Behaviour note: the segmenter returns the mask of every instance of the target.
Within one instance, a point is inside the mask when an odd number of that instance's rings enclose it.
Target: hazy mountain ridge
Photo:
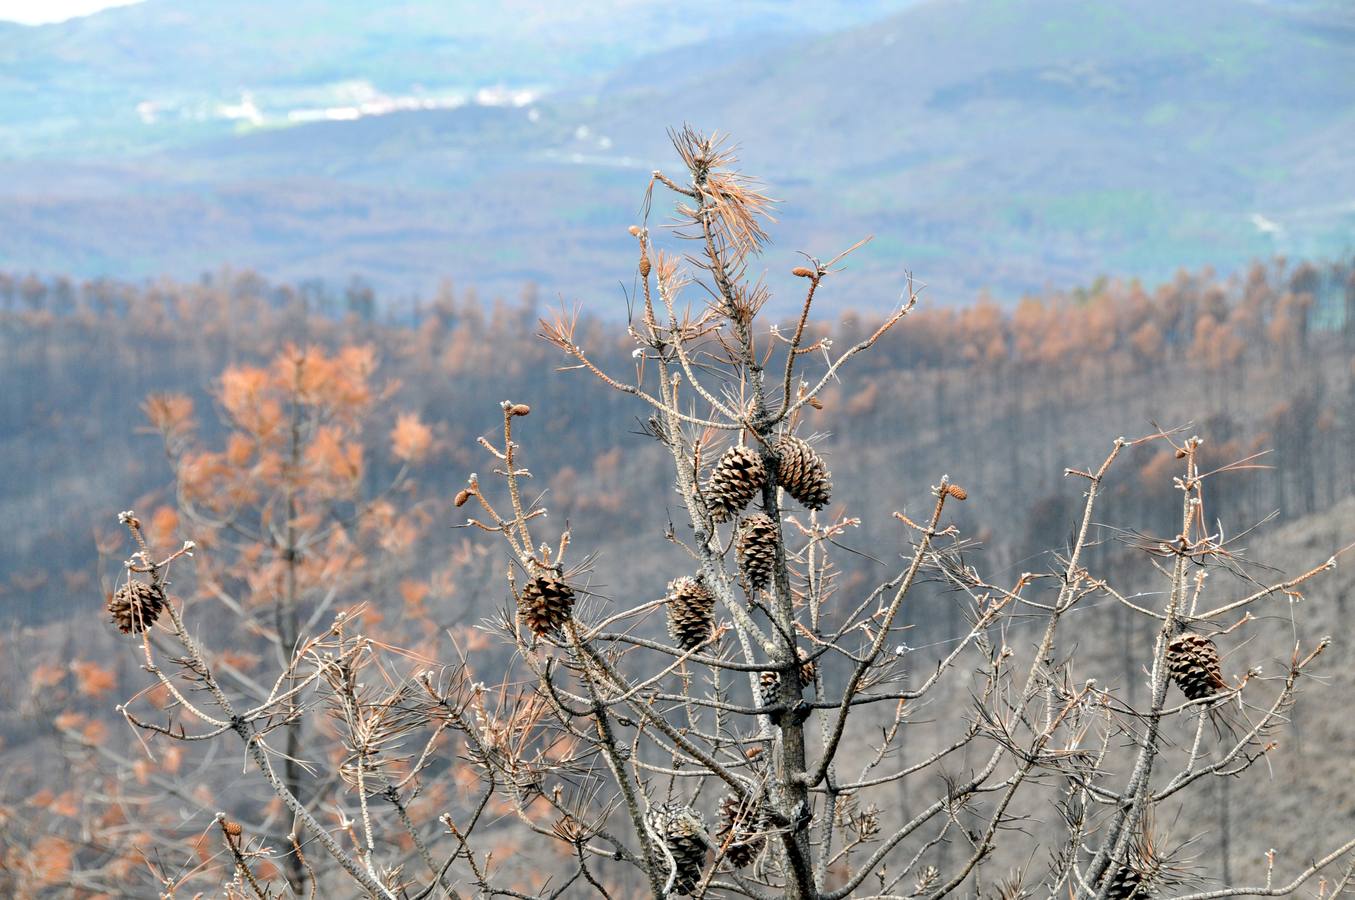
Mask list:
[[[556,89],[603,76],[618,66],[678,46],[777,32],[818,34],[882,16],[912,0],[836,0],[809,8],[761,0],[732,5],[702,0],[676,7],[653,0],[607,0],[580,5],[511,0],[495,4],[409,0],[380,5],[312,0],[281,4],[252,0],[223,4],[202,0],[148,0],[55,25],[28,28],[0,22],[0,82],[10,86],[0,107],[7,114],[0,130],[0,153],[9,157],[91,155],[173,145],[242,128],[289,125],[288,113],[348,106],[375,98],[466,102],[482,89]]]
[[[1209,0],[1184,6],[1159,0],[1139,4],[930,0],[866,26],[817,37],[805,33],[740,43],[741,29],[778,27],[754,5],[709,43],[654,49],[615,68],[606,56],[571,88],[524,105],[416,111],[227,137],[83,168],[37,162],[9,168],[0,191],[0,224],[13,234],[39,229],[0,253],[0,265],[97,274],[113,259],[117,275],[194,274],[224,261],[252,265],[277,278],[370,276],[389,290],[428,291],[444,274],[509,294],[528,278],[567,300],[615,296],[632,264],[620,230],[637,219],[649,170],[672,163],[664,128],[684,121],[733,133],[747,169],[765,176],[771,193],[786,201],[768,265],[777,274],[798,248],[830,257],[845,237],[876,233],[844,283],[864,306],[893,302],[901,269],[912,268],[946,301],[989,287],[1003,297],[1114,272],[1161,280],[1181,265],[1231,269],[1258,255],[1333,257],[1349,250],[1355,215],[1355,106],[1355,33],[1347,18],[1320,5]],[[49,184],[73,177],[88,185],[84,209]]]

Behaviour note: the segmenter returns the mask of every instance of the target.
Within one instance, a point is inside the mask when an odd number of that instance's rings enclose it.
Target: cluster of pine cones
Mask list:
[[[682,803],[667,803],[652,807],[648,815],[648,825],[671,855],[676,869],[672,891],[681,895],[692,895],[701,882],[708,842],[704,823],[699,813],[690,806]],[[754,804],[746,803],[732,792],[720,799],[714,846],[724,848],[724,859],[735,868],[744,868],[753,862],[766,845],[766,808],[761,798]]]
[[[734,446],[725,451],[714,466],[704,492],[713,518],[716,522],[726,522],[741,514],[768,482],[768,471],[761,454],[750,446]],[[830,474],[823,460],[808,443],[787,433],[776,438],[772,444],[776,482],[800,503],[813,510],[823,509],[828,503],[831,495]],[[735,541],[740,569],[752,591],[767,588],[775,572],[778,534],[777,524],[767,513],[758,511],[744,518],[735,536]]]
[[[762,457],[755,449],[747,446],[735,446],[726,450],[714,467],[706,488],[707,499],[713,518],[718,522],[728,521],[742,511],[767,482],[767,470]],[[807,442],[792,435],[782,434],[771,443],[776,482],[799,503],[812,510],[819,510],[827,506],[831,495],[830,474],[824,461]]]
[[[676,865],[673,892],[686,896],[694,892],[700,883],[708,844],[700,816],[689,805],[669,803],[654,807],[649,814],[649,826],[664,844]],[[768,473],[762,455],[749,446],[730,447],[717,462],[704,489],[713,520],[726,523],[741,515],[767,483]],[[806,441],[784,434],[772,444],[776,483],[805,507],[818,511],[828,504],[831,494],[830,474],[824,462]],[[666,603],[670,636],[678,647],[687,652],[707,642],[713,634],[715,597],[702,575],[678,577],[668,584]],[[764,807],[760,801],[750,808],[731,792],[720,800],[716,837],[729,863],[737,869],[749,865],[765,847]],[[755,511],[742,520],[735,536],[739,567],[751,590],[767,588],[776,569],[778,525],[766,512]],[[766,671],[760,676],[763,706],[774,703],[780,676]],[[796,672],[802,688],[813,682],[815,673],[814,663],[806,658]]]

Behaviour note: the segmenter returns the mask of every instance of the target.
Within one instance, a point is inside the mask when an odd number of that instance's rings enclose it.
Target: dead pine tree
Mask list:
[[[839,373],[904,323],[919,299],[909,278],[901,303],[861,340],[840,348],[810,325],[815,303],[847,254],[794,267],[804,291],[797,318],[784,330],[763,323],[768,290],[748,273],[766,243],[771,201],[734,164],[727,142],[686,128],[672,134],[682,174],[653,173],[644,208],[672,196],[682,258],[661,248],[646,219],[634,227],[639,292],[630,323],[634,369],[608,371],[564,314],[541,327],[572,368],[631,398],[663,456],[684,520],[655,530],[682,561],[637,602],[622,604],[593,592],[591,574],[609,549],[553,527],[527,463],[534,411],[518,397],[501,403],[502,432],[479,440],[493,475],[471,475],[455,499],[464,526],[503,544],[505,609],[485,627],[502,637],[506,655],[458,653],[439,665],[371,637],[347,609],[298,639],[271,692],[248,703],[230,695],[163,582],[173,558],[132,557],[123,619],[155,618],[174,655],[134,627],[150,678],[181,701],[179,717],[161,725],[126,708],[129,723],[159,739],[207,745],[217,739],[242,741],[250,768],[294,814],[312,886],[372,897],[780,897],[808,900],[965,896],[1214,897],[1291,895],[1318,878],[1333,896],[1351,882],[1355,836],[1342,834],[1308,860],[1271,860],[1264,884],[1227,884],[1192,855],[1190,836],[1172,833],[1179,811],[1221,778],[1244,778],[1277,749],[1301,681],[1328,643],[1295,646],[1282,673],[1263,676],[1247,657],[1254,610],[1286,599],[1337,563],[1334,556],[1288,578],[1259,577],[1205,512],[1205,487],[1222,468],[1201,465],[1200,439],[1175,430],[1113,441],[1099,464],[1064,472],[1082,494],[1072,539],[1050,570],[1003,580],[984,575],[953,512],[984,500],[939,472],[932,486],[874,482],[926,511],[863,524],[840,501],[828,443],[812,432],[813,414]],[[1106,483],[1124,450],[1150,441],[1173,449],[1181,516],[1175,534],[1130,537],[1156,592],[1122,586],[1087,548],[1102,538]],[[274,774],[273,731],[296,718],[330,717],[334,798],[316,809]],[[1109,662],[1079,655],[1079,640],[1113,604],[1155,636],[1139,664],[1149,687],[1131,698]],[[926,591],[940,585],[962,610],[931,664],[920,665],[906,642]],[[261,844],[219,827],[223,874],[238,896],[277,896],[287,889],[260,876]],[[865,588],[837,577],[843,548],[898,562]],[[876,546],[851,547],[858,523]]]

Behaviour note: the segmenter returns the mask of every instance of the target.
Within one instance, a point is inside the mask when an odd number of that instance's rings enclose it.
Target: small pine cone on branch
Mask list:
[[[649,813],[649,825],[671,854],[676,868],[672,891],[681,895],[689,895],[694,892],[702,879],[706,850],[704,827],[698,815],[691,807],[681,804],[666,804],[653,808]]]
[[[808,443],[792,435],[784,434],[775,441],[773,448],[777,457],[777,481],[792,497],[807,508],[813,510],[821,510],[829,503],[831,492],[830,474],[824,461]]]
[[[682,650],[691,650],[708,640],[713,631],[715,597],[700,577],[682,576],[669,583],[667,600],[669,633]]]
[[[777,696],[780,679],[779,673],[774,671],[764,671],[760,673],[759,681],[761,706],[765,707],[775,705],[778,701]],[[807,654],[803,648],[797,648],[797,655],[801,661],[797,671],[797,679],[802,690],[813,684],[817,670],[815,661],[807,659]]]
[[[802,688],[808,688],[814,681],[817,671],[816,664],[813,660],[809,660],[806,651],[802,648],[797,648],[797,656],[802,661],[797,671],[799,681]]]
[[[775,567],[777,540],[777,527],[772,518],[764,513],[756,513],[745,520],[739,531],[737,545],[740,566],[751,587],[756,590],[766,587],[770,580]]]
[[[779,683],[779,673],[771,671],[764,671],[759,674],[759,701],[761,707],[768,707],[778,704],[777,696]]]
[[[108,601],[107,608],[114,622],[123,633],[140,633],[153,625],[166,605],[165,595],[159,586],[149,583],[136,580],[131,580],[116,591]]]
[[[725,522],[744,509],[766,482],[766,471],[760,454],[753,448],[746,446],[733,446],[724,452],[713,469],[707,485],[706,492],[712,516],[717,522]]]
[[[1215,695],[1229,688],[1222,674],[1220,657],[1217,647],[1211,639],[1203,635],[1183,631],[1168,643],[1166,659],[1170,676],[1189,700],[1201,700]]]
[[[546,572],[536,577],[523,588],[518,599],[518,610],[521,618],[532,632],[539,637],[557,631],[571,614],[575,596],[572,587],[551,572]]]
[[[1148,892],[1143,889],[1143,879],[1141,874],[1134,868],[1127,866],[1121,866],[1111,875],[1107,895],[1107,900],[1132,900],[1132,898],[1143,898],[1148,896]]]
[[[1168,888],[1178,886],[1191,879],[1186,870],[1178,866],[1172,866],[1158,851],[1159,843],[1151,831],[1146,829],[1135,837],[1124,862],[1107,874],[1106,896],[1112,900],[1142,900],[1167,893]]]
[[[725,847],[725,859],[736,869],[744,868],[752,862],[765,846],[765,838],[759,831],[760,809],[750,809],[735,793],[727,793],[722,798],[719,805],[720,822],[716,834],[719,845]]]

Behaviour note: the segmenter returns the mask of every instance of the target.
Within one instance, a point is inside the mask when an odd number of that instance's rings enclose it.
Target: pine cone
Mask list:
[[[123,633],[140,633],[153,625],[166,605],[165,596],[161,588],[156,585],[136,580],[131,580],[116,591],[107,603],[107,608],[114,622]]]
[[[1189,632],[1181,632],[1169,642],[1167,650],[1168,673],[1189,700],[1200,700],[1213,696],[1229,687],[1222,676],[1219,652],[1213,641],[1206,636]]]
[[[797,501],[811,510],[822,510],[829,502],[831,491],[830,474],[823,460],[807,442],[786,433],[778,438],[773,447],[777,457],[777,482]]]
[[[569,585],[550,572],[536,577],[524,587],[518,600],[519,615],[533,633],[539,637],[557,630],[570,615],[574,602],[574,591]]]
[[[765,846],[765,838],[760,832],[760,809],[750,809],[736,794],[728,793],[722,797],[719,805],[720,821],[717,832],[718,843],[725,848],[725,859],[735,868],[744,868],[753,861]]]
[[[756,590],[763,588],[770,582],[776,560],[777,525],[766,513],[756,513],[745,520],[738,534],[738,553],[740,566],[751,587]]]
[[[760,673],[760,683],[761,705],[765,707],[774,705],[778,702],[777,697],[779,682],[779,673],[772,671],[765,671]],[[797,670],[799,684],[802,689],[808,688],[814,681],[816,673],[816,662],[807,659],[807,654],[803,648],[797,648],[797,655],[802,661]]]
[[[681,649],[690,650],[705,642],[712,634],[714,623],[713,613],[715,597],[699,577],[681,576],[668,584],[667,608],[670,634]]]
[[[725,522],[744,509],[766,482],[766,473],[761,456],[755,449],[745,446],[734,446],[725,451],[713,469],[706,490],[712,517],[717,522]]]
[[[777,704],[778,700],[777,696],[779,683],[779,674],[771,671],[762,671],[759,676],[759,698],[761,707],[769,707]]]
[[[802,662],[798,670],[798,676],[801,688],[808,688],[814,681],[816,673],[816,664],[813,660],[808,660],[806,651],[802,648],[797,648],[797,655]]]
[[[704,828],[699,816],[691,807],[681,804],[665,804],[650,810],[648,823],[672,855],[676,868],[673,889],[676,894],[691,895],[701,881],[706,849],[704,837],[701,833]]]
[[[1108,900],[1129,900],[1136,897],[1147,897],[1147,891],[1142,890],[1142,875],[1132,867],[1122,866],[1114,872],[1111,878],[1107,896]]]

